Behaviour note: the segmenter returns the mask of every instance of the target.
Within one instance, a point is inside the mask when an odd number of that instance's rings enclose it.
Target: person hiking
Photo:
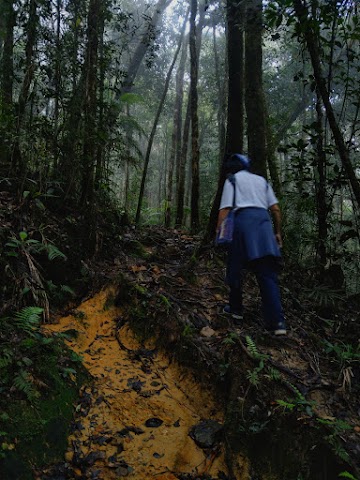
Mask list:
[[[281,228],[281,214],[277,199],[272,188],[263,177],[250,172],[250,160],[246,155],[235,153],[225,162],[225,173],[229,174],[224,184],[218,217],[217,232],[232,207],[235,209],[235,214],[233,240],[228,249],[228,255],[226,280],[230,288],[229,299],[229,304],[224,307],[223,312],[229,315],[239,324],[243,318],[242,284],[244,269],[255,272],[262,299],[262,309],[265,327],[276,335],[286,335],[286,326],[281,301],[278,280],[278,274],[281,257],[280,249],[282,245]],[[271,222],[270,211],[274,222],[274,230]]]

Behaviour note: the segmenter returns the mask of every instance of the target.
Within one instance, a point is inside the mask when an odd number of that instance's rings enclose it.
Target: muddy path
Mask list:
[[[222,444],[216,440],[205,448],[200,448],[188,433],[203,420],[213,420],[213,426],[222,425],[224,419],[221,405],[210,392],[193,379],[191,373],[173,362],[150,341],[143,343],[138,340],[127,324],[122,325],[121,317],[123,312],[113,304],[114,290],[107,288],[82,304],[69,316],[59,319],[57,323],[46,327],[52,332],[62,332],[72,336],[67,343],[82,359],[93,380],[82,388],[79,404],[75,408],[74,429],[68,440],[68,450],[65,455],[67,472],[71,469],[73,478],[85,478],[109,480],[127,477],[139,480],[153,478],[166,480],[185,478],[185,474],[200,475],[206,474],[211,478],[228,479]],[[244,458],[244,479],[248,479],[247,464]]]
[[[46,326],[53,332],[66,332],[73,337],[68,346],[81,356],[93,380],[82,390],[79,404],[75,406],[74,428],[69,440],[65,463],[39,476],[38,480],[58,480],[113,479],[125,476],[139,480],[151,478],[188,480],[201,479],[211,480],[286,479],[337,480],[341,472],[356,477],[360,448],[359,408],[356,394],[359,390],[359,364],[356,349],[353,356],[341,357],[342,348],[347,353],[358,335],[353,311],[341,310],[327,318],[321,317],[301,292],[299,279],[289,275],[282,279],[282,294],[289,330],[287,338],[275,338],[265,331],[262,324],[259,293],[253,276],[246,276],[244,298],[245,314],[242,326],[236,326],[221,314],[221,305],[227,300],[223,257],[209,249],[195,255],[198,239],[178,233],[151,229],[147,232],[124,235],[121,254],[103,275],[107,282],[112,275],[114,289],[103,290],[54,325]],[[200,447],[188,433],[203,420],[210,420],[222,430],[220,442],[215,434],[206,448]]]

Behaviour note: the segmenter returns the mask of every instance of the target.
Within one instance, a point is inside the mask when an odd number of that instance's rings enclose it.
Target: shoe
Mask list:
[[[285,323],[286,322],[280,321],[275,327],[275,329],[273,326],[273,331],[274,335],[278,336],[282,336],[287,334]]]
[[[224,305],[222,312],[225,314],[230,315],[233,319],[238,320],[243,320],[243,314],[240,312],[231,310],[230,305],[226,305],[225,307]]]

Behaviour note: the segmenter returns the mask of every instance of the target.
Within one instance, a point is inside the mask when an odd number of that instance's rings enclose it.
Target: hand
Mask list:
[[[278,234],[275,234],[275,236],[277,243],[280,249],[281,247],[282,249],[283,244],[282,239],[282,237],[280,233],[276,233]]]

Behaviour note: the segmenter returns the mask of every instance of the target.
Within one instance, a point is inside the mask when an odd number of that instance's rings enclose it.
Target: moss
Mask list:
[[[0,419],[0,431],[7,433],[1,440],[11,447],[3,451],[4,457],[0,461],[0,476],[2,480],[30,480],[34,478],[33,469],[40,468],[46,464],[61,460],[67,447],[67,440],[73,412],[73,406],[78,396],[79,387],[86,377],[86,372],[80,363],[73,361],[71,354],[65,346],[58,341],[52,344],[32,349],[32,358],[35,367],[34,378],[41,380],[41,386],[37,388],[41,395],[36,401],[31,403],[20,396],[14,397],[11,393],[11,401],[9,401],[10,394],[1,396],[0,403],[0,410],[6,413]],[[77,373],[70,378],[69,371]]]

